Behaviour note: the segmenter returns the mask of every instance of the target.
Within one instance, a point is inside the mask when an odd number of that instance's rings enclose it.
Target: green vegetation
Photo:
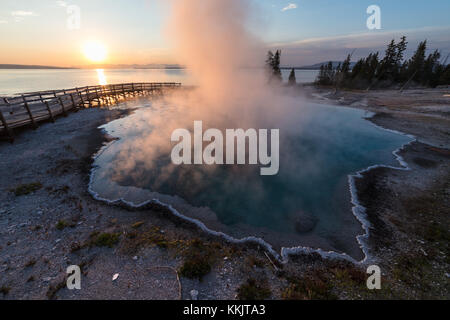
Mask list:
[[[2,293],[4,295],[10,294],[9,293],[11,289],[11,288],[7,286],[3,286],[1,287],[0,288],[0,293]]]
[[[94,232],[91,236],[91,245],[94,245],[98,247],[107,247],[111,248],[115,246],[119,241],[120,235],[120,233],[102,233]]]
[[[182,276],[191,279],[196,279],[196,278],[200,280],[212,270],[212,266],[216,259],[215,250],[210,246],[205,244],[201,241],[197,239],[192,241],[183,254],[185,258],[184,262],[179,271]]]
[[[20,196],[27,195],[39,190],[43,187],[41,183],[39,182],[36,182],[28,184],[23,184],[16,187],[17,188],[10,189],[10,192],[12,192],[16,195],[14,196]]]
[[[135,254],[142,248],[153,246],[157,246],[164,249],[177,245],[179,243],[176,241],[169,241],[163,232],[159,228],[154,226],[146,230],[140,231],[133,230],[126,233],[125,240],[121,249],[124,253],[131,254]],[[139,222],[132,225],[131,228],[135,229],[139,229],[143,224],[143,222]]]
[[[265,261],[259,258],[252,255],[250,256],[248,256],[246,260],[247,265],[251,268],[260,268],[260,269],[264,268],[266,264]]]
[[[312,276],[311,275],[300,278],[292,278],[288,279],[290,283],[288,287],[284,291],[282,294],[283,299],[288,300],[336,300],[337,296],[332,293],[332,285],[327,281],[316,275]]]
[[[137,222],[130,226],[134,229],[137,229],[141,227],[143,225],[144,225],[145,222],[141,221],[139,222]]]
[[[61,231],[68,227],[72,228],[75,227],[75,224],[71,223],[66,222],[68,221],[63,220],[59,220],[57,224],[56,225],[56,230],[57,228],[60,232]]]
[[[282,75],[280,67],[281,59],[281,52],[282,51],[278,50],[274,53],[270,50],[267,55],[266,66],[267,71],[269,75],[269,82],[281,82],[282,80]]]
[[[450,66],[447,62],[447,59],[441,62],[441,53],[437,50],[427,55],[427,40],[420,43],[413,56],[409,60],[404,59],[404,54],[407,48],[408,43],[404,35],[397,44],[394,39],[388,45],[383,58],[380,58],[379,52],[370,54],[365,58],[360,59],[350,71],[350,61],[352,55],[348,55],[346,60],[335,68],[331,62],[326,65],[321,66],[320,72],[316,80],[316,84],[320,85],[359,89],[382,88],[397,86],[406,87],[411,84],[433,87],[450,84]]]
[[[271,295],[271,291],[268,285],[266,280],[258,281],[252,278],[250,278],[243,284],[239,287],[237,291],[238,295],[237,296],[239,300],[247,300],[251,301],[262,300],[268,299]]]

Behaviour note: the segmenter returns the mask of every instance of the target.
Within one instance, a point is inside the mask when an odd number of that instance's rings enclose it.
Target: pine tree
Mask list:
[[[392,80],[395,78],[396,74],[396,68],[397,50],[397,46],[395,42],[395,39],[393,39],[388,46],[385,52],[385,55],[381,63],[379,72],[380,80]]]
[[[280,67],[281,61],[281,51],[277,50],[274,55],[273,51],[269,51],[267,57],[266,62],[266,66],[268,70],[269,76],[269,81],[271,82],[275,80],[281,82],[282,80],[282,75]]]
[[[290,74],[289,77],[289,82],[288,82],[290,86],[295,86],[297,84],[296,80],[295,69],[292,69]]]
[[[326,77],[327,85],[332,85],[335,81],[335,77],[336,73],[333,67],[333,63],[330,61],[326,67]]]
[[[425,40],[425,41],[421,42],[418,47],[412,58],[408,61],[407,70],[406,72],[408,76],[408,78],[411,78],[417,82],[422,82],[424,70],[425,61],[425,57],[427,46],[427,41]]]
[[[320,70],[318,75],[316,79],[316,84],[320,85],[324,85],[326,80],[325,80],[326,78],[325,65],[322,64],[320,67]]]
[[[429,54],[428,58],[425,60],[424,65],[423,77],[422,84],[433,87],[435,87],[439,84],[439,80],[441,71],[439,59],[441,58],[441,54],[439,50],[435,50],[432,54]]]
[[[404,52],[406,51],[408,42],[406,40],[406,36],[402,36],[401,40],[396,46],[396,50],[397,50],[395,58],[395,64],[394,77],[397,82],[399,82],[404,81],[403,72],[401,72],[405,69],[403,68],[404,64]]]

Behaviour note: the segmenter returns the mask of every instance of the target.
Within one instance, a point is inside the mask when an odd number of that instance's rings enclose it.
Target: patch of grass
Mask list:
[[[266,264],[265,261],[255,256],[251,255],[252,256],[247,257],[246,261],[247,265],[251,268],[260,268],[260,269],[264,268]]]
[[[184,262],[182,266],[179,271],[182,276],[186,278],[193,279],[198,278],[200,281],[205,276],[211,271],[211,266],[209,260],[207,256],[200,253],[196,253],[190,255]]]
[[[266,280],[258,281],[252,278],[250,278],[243,284],[238,288],[237,292],[237,296],[239,300],[248,300],[252,301],[268,299],[272,294]]]
[[[157,246],[161,248],[165,249],[176,246],[178,243],[178,241],[170,241],[161,231],[158,227],[152,227],[144,231],[137,231],[135,230],[127,232],[126,237],[122,249],[125,253],[130,254],[134,254],[138,252],[142,248],[153,246]],[[138,228],[142,225],[140,225],[136,228]]]
[[[0,288],[0,293],[2,293],[4,295],[8,295],[11,289],[11,287],[7,286],[3,286],[1,287]]]
[[[99,247],[107,247],[111,248],[118,243],[120,237],[120,233],[114,233],[116,234],[110,233],[101,233],[97,238],[95,242],[95,245]]]
[[[332,287],[331,284],[323,280],[319,277],[315,275],[311,275],[300,278],[293,278],[289,279],[290,285],[283,291],[282,295],[283,299],[288,300],[335,300],[338,298],[331,291]]]
[[[343,284],[347,284],[352,287],[360,286],[361,285],[365,285],[367,278],[368,275],[362,270],[352,266],[350,267],[338,267],[331,269],[331,271],[334,275],[336,279],[341,281]]]
[[[395,278],[400,280],[406,283],[413,284],[417,284],[422,283],[423,278],[425,274],[425,270],[430,267],[430,263],[426,257],[420,254],[416,254],[406,253],[398,258],[395,265],[393,269],[393,274]]]
[[[432,242],[440,242],[449,243],[450,241],[450,233],[448,229],[444,227],[440,224],[436,222],[434,222],[422,229],[422,235],[425,240]]]
[[[218,251],[214,249],[216,245],[207,245],[200,240],[196,239],[191,241],[183,253],[184,257],[185,257],[184,262],[179,271],[182,276],[191,279],[197,279],[201,280],[210,272],[215,261],[217,257],[214,253]]]
[[[12,189],[10,189],[10,192],[12,192],[16,195],[14,196],[21,196],[30,194],[39,190],[43,187],[41,183],[39,182],[36,182],[28,184],[23,184],[16,187]]]
[[[144,225],[145,222],[141,221],[139,222],[137,222],[130,226],[132,227],[130,228],[137,229]]]
[[[70,223],[64,220],[59,220],[57,224],[56,225],[56,230],[57,228],[60,232],[61,231],[68,227],[73,228],[75,227],[75,225],[74,223]]]

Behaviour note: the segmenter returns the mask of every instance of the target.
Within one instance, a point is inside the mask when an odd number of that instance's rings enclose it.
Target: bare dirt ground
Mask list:
[[[360,199],[367,208],[367,214],[372,224],[370,236],[371,253],[383,271],[382,291],[369,291],[366,286],[366,266],[338,260],[323,259],[316,254],[293,256],[288,264],[281,265],[266,255],[263,249],[253,245],[234,245],[202,233],[195,226],[175,218],[162,208],[152,207],[137,211],[107,205],[94,200],[87,191],[93,155],[108,138],[96,127],[128,113],[130,109],[88,109],[40,126],[38,130],[20,132],[14,144],[0,141],[0,299],[191,299],[197,290],[199,299],[232,299],[239,298],[276,299],[316,299],[449,298],[449,225],[450,160],[449,141],[450,127],[448,90],[425,90],[398,96],[398,92],[340,92],[336,94],[325,89],[308,92],[312,98],[379,112],[371,121],[384,127],[416,135],[419,140],[400,152],[413,170],[408,171],[380,168],[369,172],[357,181]],[[66,268],[70,265],[80,265],[82,272],[82,289],[71,291],[66,288]]]

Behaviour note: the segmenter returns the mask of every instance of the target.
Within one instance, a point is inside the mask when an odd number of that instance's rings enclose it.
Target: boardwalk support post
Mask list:
[[[64,105],[63,101],[62,100],[60,96],[58,99],[61,106],[62,114],[63,112],[64,117],[67,117],[67,113],[65,108]]]
[[[0,109],[0,120],[3,124],[4,129],[6,133],[9,137],[10,141],[13,142],[14,140],[14,136],[12,131],[9,127],[6,121],[6,120],[3,115],[2,111]]]
[[[46,100],[45,103],[47,110],[49,114],[49,116],[52,122],[55,122],[55,120],[52,113],[51,109],[48,102]]]
[[[23,103],[24,101],[24,106],[30,118],[33,128],[36,129],[37,127],[37,125],[34,119],[31,111],[24,95],[22,95]]]

